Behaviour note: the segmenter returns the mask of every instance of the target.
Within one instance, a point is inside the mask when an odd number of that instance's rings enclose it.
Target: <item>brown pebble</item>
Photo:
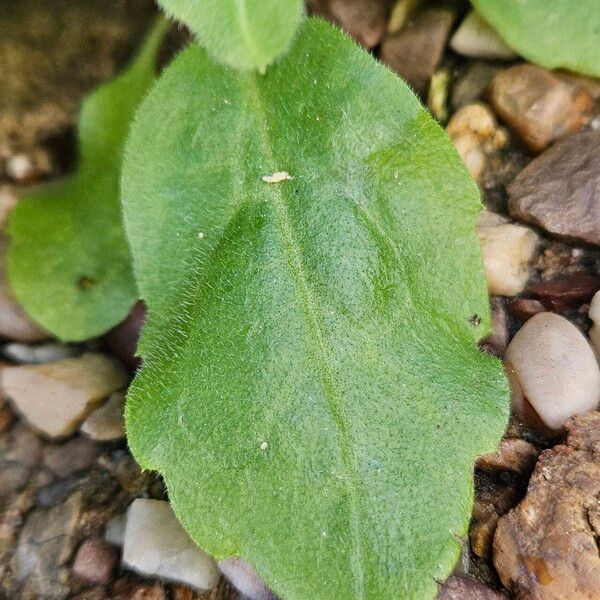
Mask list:
[[[583,75],[564,70],[558,70],[553,72],[564,81],[574,86],[580,87],[589,92],[592,97],[596,100],[600,99],[600,78]]]
[[[388,8],[389,2],[378,0],[307,0],[307,6],[310,13],[321,16],[335,23],[358,42],[363,47],[370,49],[378,45],[384,35],[388,14]]]
[[[83,437],[78,437],[62,444],[48,445],[45,450],[44,463],[48,468],[58,476],[62,478],[66,477],[76,472],[89,468],[95,461],[100,452],[101,448],[99,445]]]
[[[95,353],[87,353],[77,358],[70,358],[39,365],[24,365],[4,368],[1,372],[2,389],[11,400],[15,408],[30,424],[50,438],[58,438],[70,435],[89,414],[111,393],[124,387],[128,381],[129,376],[120,363],[101,354]]]
[[[199,600],[200,597],[198,593],[187,587],[176,585],[171,587],[171,595],[174,600]]]
[[[499,448],[496,452],[489,453],[478,458],[476,462],[476,467],[484,471],[491,472],[505,471],[520,474],[528,474],[533,470],[539,453],[534,445],[524,440],[516,438],[517,439],[505,439],[501,441]]]
[[[502,600],[507,597],[470,577],[460,576],[451,576],[451,577],[441,585],[437,600]]]
[[[382,44],[380,56],[381,61],[386,64],[410,85],[418,94],[425,94],[430,78],[436,70],[442,58],[449,34],[457,14],[448,7],[431,7],[418,12],[407,21],[400,31],[385,38]]]
[[[14,421],[15,416],[12,410],[7,406],[2,406],[0,409],[0,433],[7,431]]]
[[[519,599],[559,600],[598,599],[600,587],[600,560],[597,543],[600,532],[600,512],[598,504],[600,493],[600,413],[596,412],[572,418],[567,424],[567,442],[542,452],[529,483],[526,497],[518,506],[500,519],[494,538],[494,564],[504,585]]]
[[[586,90],[566,83],[550,71],[532,64],[522,64],[508,68],[494,77],[490,89],[490,99],[497,113],[516,133],[529,148],[535,152],[541,152],[553,142],[578,131],[589,122],[594,108],[593,98]]]
[[[72,569],[73,575],[79,579],[94,584],[105,585],[109,583],[113,572],[118,562],[119,558],[118,551],[104,540],[99,538],[85,540],[79,548],[75,557]]]
[[[2,458],[8,462],[16,462],[31,467],[37,466],[41,460],[42,454],[42,440],[32,430],[19,422],[0,442],[0,447]]]
[[[109,350],[131,369],[136,369],[141,365],[141,360],[136,354],[139,339],[141,330],[146,320],[147,310],[143,301],[138,301],[134,306],[125,320],[105,334],[104,340]]]
[[[518,298],[508,303],[508,311],[513,315],[523,321],[526,321],[533,316],[539,313],[544,312],[548,309],[538,300],[527,298]]]
[[[554,144],[551,148],[535,159],[521,171],[508,187],[508,207],[512,216],[519,220],[537,225],[551,234],[569,242],[600,245],[600,130],[586,130]],[[570,255],[568,263],[574,258]]]
[[[600,277],[586,272],[580,271],[564,277],[548,281],[540,281],[530,285],[522,292],[525,296],[537,299],[549,310],[556,312],[562,312],[570,308],[579,306],[582,304],[590,302],[594,295],[600,288]]]
[[[95,587],[86,590],[76,595],[71,597],[70,600],[104,600],[107,598],[106,593],[104,588],[100,587]]]
[[[164,587],[159,583],[151,584],[147,584],[135,579],[128,577],[124,577],[116,581],[113,587],[111,596],[111,600],[167,600],[168,597]]]

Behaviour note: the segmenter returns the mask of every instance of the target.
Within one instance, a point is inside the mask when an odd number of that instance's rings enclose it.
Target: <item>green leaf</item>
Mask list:
[[[123,203],[140,291],[150,310],[140,345],[145,362],[130,391],[126,415],[130,447],[142,466],[163,473],[176,513],[197,544],[217,557],[236,555],[248,559],[284,600],[377,598],[430,599],[456,562],[471,512],[473,458],[494,448],[506,425],[508,391],[499,361],[479,352],[475,343],[489,328],[488,300],[475,226],[480,207],[477,190],[445,134],[404,83],[328,23],[307,19],[289,55],[263,76],[222,69],[209,60],[199,47],[190,48],[165,72],[140,109],[125,153]],[[268,184],[262,178],[285,170],[291,178]]]
[[[302,0],[158,0],[166,12],[184,23],[196,33],[200,42],[215,60],[242,70],[263,70],[290,47],[302,14]]]
[[[586,74],[600,76],[600,2],[596,0],[472,0],[472,4],[480,13],[499,33],[512,48],[526,58],[549,68],[561,67]]]
[[[21,201],[13,212],[8,229],[12,239],[7,259],[10,282],[16,296],[30,316],[59,338],[66,341],[79,341],[102,334],[124,318],[137,298],[137,291],[130,263],[130,254],[123,227],[119,198],[120,174],[124,143],[136,108],[156,78],[154,61],[168,23],[161,19],[149,34],[144,46],[129,68],[118,78],[99,88],[84,100],[79,121],[80,166],[76,174],[64,184],[52,189],[43,190]]]

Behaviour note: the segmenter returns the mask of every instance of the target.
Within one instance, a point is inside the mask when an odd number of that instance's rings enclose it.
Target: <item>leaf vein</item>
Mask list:
[[[284,248],[287,252],[287,262],[301,302],[303,312],[306,318],[308,335],[314,347],[314,357],[319,369],[330,413],[338,432],[343,464],[351,481],[345,480],[347,495],[350,506],[350,526],[354,540],[354,546],[357,553],[354,562],[354,586],[356,599],[365,599],[364,578],[365,580],[363,543],[360,532],[360,512],[356,495],[361,486],[357,471],[352,459],[347,429],[345,425],[343,412],[336,388],[328,354],[325,345],[319,313],[305,270],[299,243],[295,236],[288,209],[283,196],[283,186],[278,186],[273,193],[275,214],[280,226]],[[251,75],[248,79],[249,83],[249,95],[257,106],[257,114],[263,116],[260,131],[264,153],[272,162],[273,169],[277,169],[273,151],[273,144],[270,139],[265,110],[255,76]]]

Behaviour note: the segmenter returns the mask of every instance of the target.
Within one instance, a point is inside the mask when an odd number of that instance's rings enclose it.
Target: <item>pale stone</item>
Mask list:
[[[583,334],[567,319],[554,313],[544,312],[531,317],[516,334],[506,350],[505,365],[511,386],[511,400],[515,412],[531,422],[531,408],[550,433],[559,433],[567,419],[596,409],[600,402],[600,369],[593,351]],[[531,425],[536,425],[535,418]]]
[[[481,103],[473,103],[462,107],[456,111],[452,118],[447,125],[447,131],[450,136],[454,138],[465,133],[473,133],[483,138],[487,138],[493,136],[497,126],[495,117],[489,108]]]
[[[23,154],[18,154],[11,156],[7,159],[5,168],[7,176],[14,181],[21,182],[29,180],[35,171],[35,166],[29,157]]]
[[[539,240],[538,235],[532,230],[527,227],[512,223],[500,215],[485,210],[481,215],[478,222],[478,233],[483,252],[485,273],[490,293],[495,295],[514,296],[522,291],[531,275],[531,262],[536,253]]]
[[[492,111],[482,103],[470,103],[457,110],[448,123],[446,130],[473,179],[477,181],[482,174],[487,161],[488,156],[506,144],[507,136],[504,130],[497,126],[497,121]]]
[[[16,410],[34,427],[52,439],[71,434],[97,405],[111,393],[124,387],[128,380],[127,372],[119,363],[101,354],[89,353],[77,358],[67,359],[41,365],[27,365],[5,368],[2,372],[2,388],[6,395],[11,399]]]
[[[50,342],[34,346],[15,342],[7,344],[3,347],[3,352],[6,357],[13,362],[31,364],[43,364],[69,358],[75,357],[79,352],[76,347]]]
[[[592,321],[593,325],[589,332],[590,339],[598,357],[600,357],[600,290],[594,296],[591,302],[589,310],[589,317]]]
[[[460,136],[453,140],[456,149],[473,180],[477,181],[482,174],[486,165],[486,156],[481,144],[480,139],[474,134],[468,133]]]
[[[273,600],[277,599],[264,582],[246,560],[238,557],[231,557],[220,562],[219,565],[220,570],[230,583],[246,598],[250,600]]]
[[[516,57],[515,52],[511,49],[491,26],[475,11],[470,11],[461,23],[451,39],[450,46],[455,52],[464,56],[489,59],[501,59],[508,60]]]
[[[126,523],[126,513],[122,513],[114,517],[106,524],[104,537],[107,542],[118,547],[122,547],[124,542]]]
[[[122,392],[117,392],[112,394],[106,403],[95,410],[89,415],[80,428],[81,432],[92,439],[98,441],[111,441],[125,438],[124,411],[125,394]]]
[[[125,566],[147,576],[163,578],[170,581],[181,583],[200,590],[211,590],[219,580],[219,571],[215,561],[196,546],[177,520],[168,502],[148,499],[136,499],[128,509],[123,548],[123,562]]]

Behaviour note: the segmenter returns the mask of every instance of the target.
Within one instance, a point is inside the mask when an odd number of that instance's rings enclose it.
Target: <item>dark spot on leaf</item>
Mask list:
[[[476,326],[480,325],[481,321],[481,317],[479,315],[475,314],[469,318],[469,322],[474,326]]]
[[[92,278],[84,276],[80,278],[78,282],[78,286],[80,290],[85,291],[96,285],[97,281]]]

